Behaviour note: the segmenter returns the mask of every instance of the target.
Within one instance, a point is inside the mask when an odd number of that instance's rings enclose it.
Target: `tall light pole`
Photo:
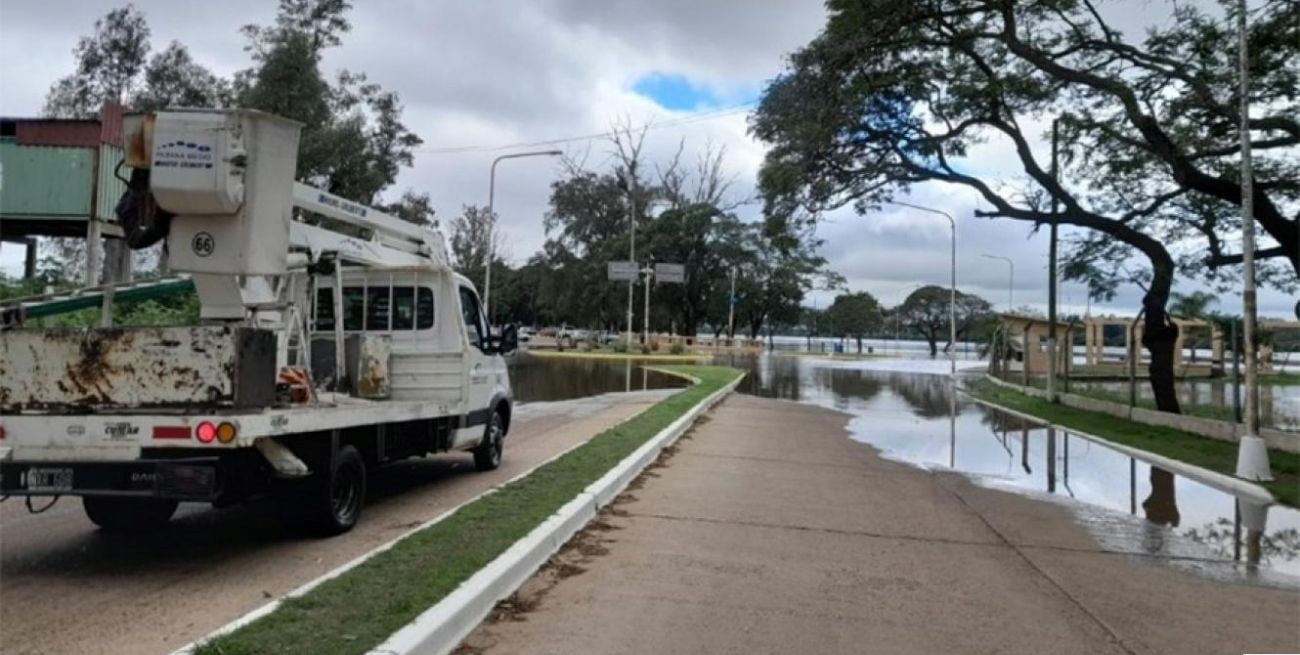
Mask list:
[[[494,255],[493,241],[495,222],[494,206],[495,176],[496,167],[502,160],[540,156],[559,156],[563,154],[561,150],[547,150],[508,154],[496,157],[491,164],[490,171],[489,199],[487,207],[489,226],[487,236],[487,258],[485,264],[485,271],[483,303],[488,315],[489,329],[494,317],[494,313],[490,302],[491,290],[491,279],[492,259]]]
[[[1246,0],[1238,0],[1239,75],[1241,166],[1243,275],[1244,279],[1243,302],[1243,338],[1245,362],[1245,433],[1240,439],[1236,470],[1236,476],[1250,480],[1267,481],[1273,480],[1265,442],[1259,435],[1258,384],[1255,339],[1256,324],[1255,247],[1255,228],[1249,112],[1249,65]]]
[[[921,211],[945,217],[949,221],[951,230],[951,271],[950,294],[950,343],[949,347],[950,375],[956,376],[956,323],[955,319],[956,283],[956,234],[955,219],[948,213],[940,210],[900,201],[889,201],[893,204],[912,208]]]
[[[1008,263],[1010,269],[1008,287],[1008,313],[1014,312],[1014,262],[1011,258],[1007,257],[988,254],[981,254],[985,258],[1002,260]]]

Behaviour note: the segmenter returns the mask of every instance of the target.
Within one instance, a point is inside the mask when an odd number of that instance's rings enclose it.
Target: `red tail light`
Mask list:
[[[0,425],[0,440],[4,439],[6,435],[6,431],[4,427],[5,426]]]
[[[195,437],[202,443],[210,443],[217,437],[217,427],[212,422],[204,421],[198,424],[195,429]]]

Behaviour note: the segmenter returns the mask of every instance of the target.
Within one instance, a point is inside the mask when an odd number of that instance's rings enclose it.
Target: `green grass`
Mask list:
[[[213,639],[196,648],[197,655],[237,655],[257,653],[329,653],[334,654],[365,653],[432,606],[542,522],[641,445],[704,398],[742,374],[736,369],[708,366],[664,366],[666,370],[699,378],[699,383],[664,400],[627,421],[602,432],[593,439],[517,481],[460,508],[452,516],[401,541],[396,546],[298,598],[286,601],[274,612],[230,634]]]
[[[1260,384],[1268,385],[1289,386],[1293,385],[1300,386],[1300,373],[1277,373],[1273,374],[1268,374],[1260,375],[1259,380]]]
[[[1234,475],[1238,445],[1170,428],[1142,424],[1118,417],[1064,406],[995,385],[983,379],[968,383],[966,390],[974,397],[1037,417],[1050,422],[1224,474]],[[1265,487],[1282,503],[1295,507],[1300,506],[1300,455],[1271,449],[1268,456],[1276,481],[1260,484]]]

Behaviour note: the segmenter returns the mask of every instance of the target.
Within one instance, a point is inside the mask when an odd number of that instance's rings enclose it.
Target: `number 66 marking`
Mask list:
[[[192,240],[192,249],[195,254],[200,257],[208,257],[215,251],[215,240],[212,235],[206,232],[200,232],[195,234]]]

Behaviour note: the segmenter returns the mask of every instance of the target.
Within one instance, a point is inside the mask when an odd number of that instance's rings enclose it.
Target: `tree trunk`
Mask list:
[[[862,354],[863,349],[862,348],[862,339],[861,335],[856,337],[857,347],[857,352],[859,355]]]
[[[1152,357],[1148,368],[1150,384],[1158,411],[1180,414],[1181,410],[1177,395],[1174,366],[1175,356],[1175,345],[1179,332],[1177,325],[1171,321],[1165,309],[1172,282],[1172,270],[1164,271],[1157,268],[1150,288],[1142,299],[1145,310],[1142,343]]]
[[[937,340],[937,336],[932,332],[926,332],[925,336],[929,345],[930,354],[932,359],[936,357],[938,353]]]

